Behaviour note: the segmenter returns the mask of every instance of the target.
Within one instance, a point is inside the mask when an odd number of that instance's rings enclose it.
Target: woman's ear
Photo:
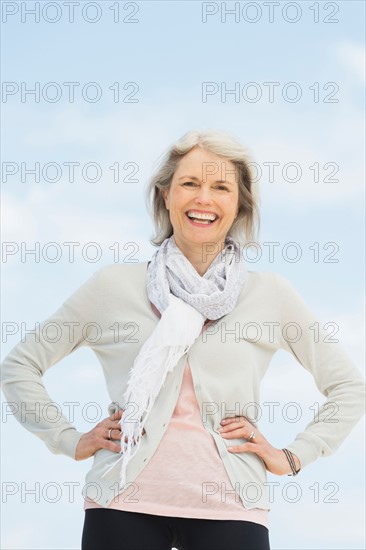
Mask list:
[[[168,191],[165,189],[164,188],[161,192],[165,203],[165,205],[167,209],[168,211],[169,209],[168,202],[169,204],[168,195]]]

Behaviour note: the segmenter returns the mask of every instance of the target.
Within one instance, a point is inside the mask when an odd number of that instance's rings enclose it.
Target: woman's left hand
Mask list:
[[[241,438],[248,439],[254,431],[255,437],[241,445],[233,446],[227,448],[228,452],[236,453],[249,452],[256,453],[263,461],[268,471],[277,475],[283,475],[292,473],[291,467],[284,452],[280,449],[273,447],[255,426],[254,427],[245,416],[227,418],[221,421],[221,426],[220,435],[227,440]],[[300,467],[300,462],[297,456],[292,453],[295,461],[297,471]]]

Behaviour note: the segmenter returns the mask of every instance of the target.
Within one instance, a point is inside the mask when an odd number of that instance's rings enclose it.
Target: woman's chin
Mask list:
[[[209,232],[192,231],[185,235],[185,238],[180,240],[186,243],[188,246],[194,244],[201,245],[206,244],[215,245],[219,246],[224,240],[223,238],[219,236]]]

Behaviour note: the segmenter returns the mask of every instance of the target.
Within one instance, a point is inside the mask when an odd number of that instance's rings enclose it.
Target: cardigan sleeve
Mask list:
[[[80,287],[51,315],[36,327],[36,334],[28,334],[7,354],[0,367],[0,375],[1,387],[11,411],[24,428],[40,438],[53,454],[63,454],[74,459],[77,445],[83,433],[78,431],[56,407],[41,380],[47,370],[72,352],[84,345],[88,345],[91,339],[89,330],[93,326],[86,324],[95,322],[101,303],[100,282],[104,267],[97,271]],[[28,412],[35,410],[35,414]]]
[[[337,336],[330,336],[299,294],[284,276],[276,274],[278,294],[280,302],[281,334],[281,347],[295,356],[298,362],[312,375],[319,390],[327,399],[322,405],[312,421],[308,423],[304,431],[298,434],[294,441],[285,446],[289,450],[297,455],[303,468],[320,457],[330,455],[335,452],[351,431],[365,412],[365,381],[360,372],[337,341]]]

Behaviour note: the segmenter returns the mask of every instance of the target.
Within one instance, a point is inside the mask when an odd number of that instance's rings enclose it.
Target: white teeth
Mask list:
[[[214,214],[203,213],[199,213],[194,211],[190,211],[187,213],[188,217],[193,218],[205,220],[209,220],[213,221],[216,219],[216,215]]]

